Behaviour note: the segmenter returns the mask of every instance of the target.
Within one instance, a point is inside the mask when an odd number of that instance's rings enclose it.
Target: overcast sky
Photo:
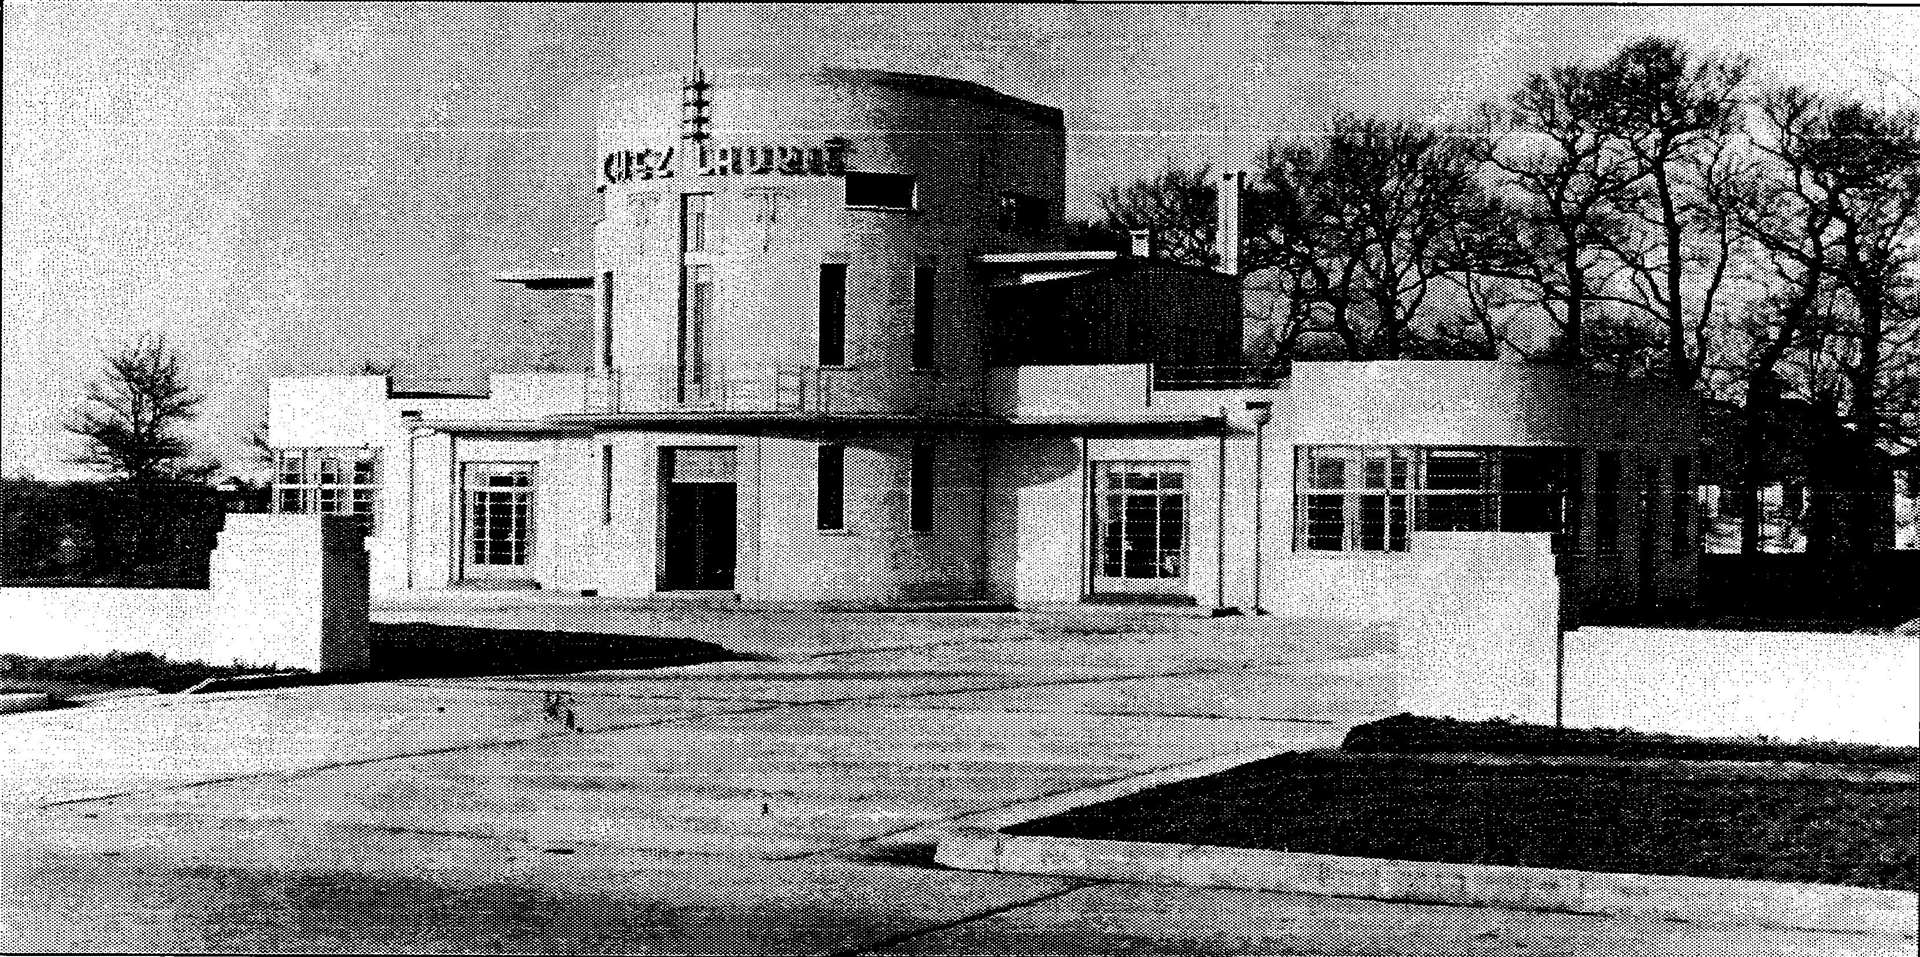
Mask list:
[[[59,462],[75,441],[55,427],[111,344],[146,330],[165,333],[184,352],[209,399],[199,438],[241,471],[240,439],[263,417],[267,375],[333,371],[366,358],[452,374],[574,357],[560,347],[585,329],[584,301],[490,283],[488,274],[532,264],[588,262],[592,190],[591,133],[597,88],[617,78],[683,67],[690,5],[5,3],[3,267],[0,468],[57,478],[79,475]],[[1069,133],[1069,213],[1090,216],[1098,190],[1165,166],[1246,157],[1277,132],[1312,134],[1340,111],[1388,113],[1419,119],[1465,118],[1481,100],[1502,98],[1525,73],[1570,60],[1597,60],[1644,34],[1668,35],[1704,52],[1752,56],[1758,76],[1891,103],[1914,103],[1920,80],[1920,10],[1894,8],[1584,7],[1002,6],[705,6],[702,57],[710,67],[855,65],[961,77],[1064,109]]]

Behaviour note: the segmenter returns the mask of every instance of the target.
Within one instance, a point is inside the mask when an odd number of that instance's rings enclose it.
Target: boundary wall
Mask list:
[[[369,666],[367,557],[360,523],[341,516],[232,514],[212,558],[210,589],[0,588],[0,653],[48,657],[115,652],[150,652],[175,659],[321,670],[359,670]]]

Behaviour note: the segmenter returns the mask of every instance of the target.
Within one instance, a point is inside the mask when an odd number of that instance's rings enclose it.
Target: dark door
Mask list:
[[[737,531],[737,487],[733,478],[733,449],[670,449],[662,451],[661,590],[732,590],[735,586]]]

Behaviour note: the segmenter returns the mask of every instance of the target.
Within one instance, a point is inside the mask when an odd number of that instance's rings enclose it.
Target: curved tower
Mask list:
[[[748,69],[718,72],[701,90],[677,77],[649,77],[614,86],[603,101],[598,158],[606,215],[596,230],[598,364],[616,375],[617,410],[791,411],[830,416],[977,412],[984,369],[983,316],[985,285],[971,263],[978,254],[1042,249],[1063,211],[1064,128],[1061,112],[966,82],[872,70],[831,69],[801,77]]]

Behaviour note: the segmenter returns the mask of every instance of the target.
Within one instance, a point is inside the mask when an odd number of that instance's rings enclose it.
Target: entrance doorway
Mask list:
[[[466,463],[462,470],[462,578],[466,580],[491,581],[527,580],[531,577],[530,560],[533,553],[532,515],[534,487],[534,462]]]
[[[1096,594],[1187,595],[1187,556],[1186,483],[1188,462],[1092,462],[1094,478],[1094,525],[1092,565],[1092,591]]]
[[[734,448],[670,448],[661,450],[660,475],[660,541],[659,590],[734,590],[738,517]]]

